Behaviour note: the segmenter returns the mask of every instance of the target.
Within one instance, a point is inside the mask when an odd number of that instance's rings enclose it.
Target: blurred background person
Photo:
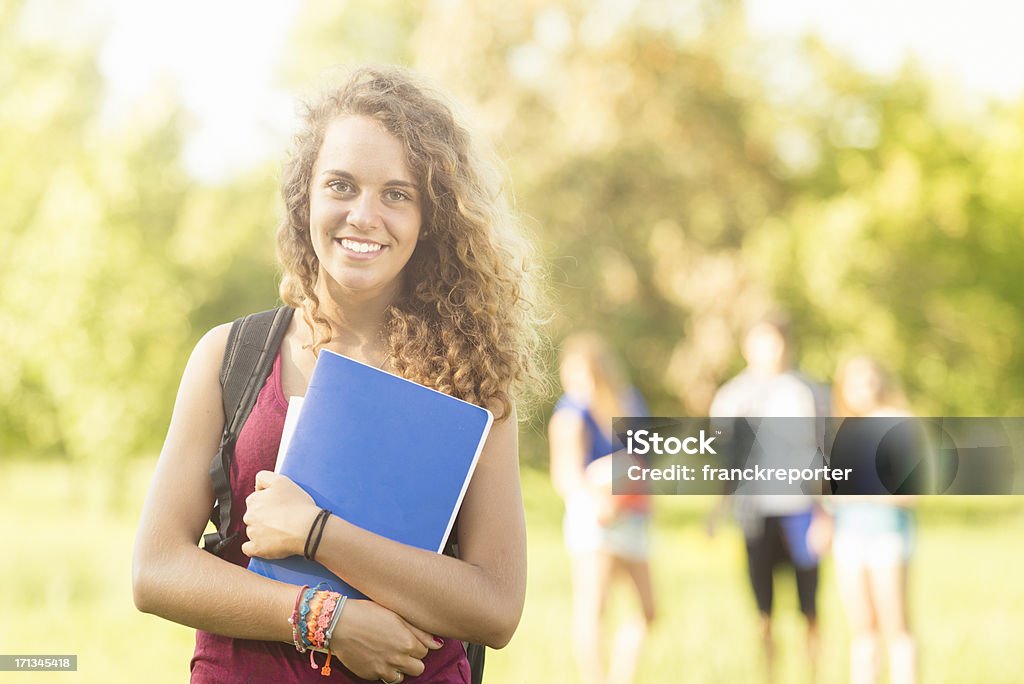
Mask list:
[[[795,577],[800,609],[806,620],[806,645],[811,681],[816,681],[819,646],[817,612],[818,556],[808,547],[807,534],[817,509],[814,499],[806,495],[725,495],[708,519],[708,533],[713,534],[730,501],[744,535],[749,579],[759,611],[766,681],[773,682],[775,676],[776,646],[772,631],[774,569],[780,566],[792,567]],[[772,417],[815,418],[817,410],[814,391],[811,385],[793,369],[789,319],[785,314],[773,313],[757,321],[745,334],[741,351],[747,365],[743,371],[720,388],[712,401],[710,412],[712,418],[743,417]],[[813,454],[816,449],[816,434],[810,422],[792,427],[802,429],[801,444],[793,444],[793,448]]]
[[[908,565],[912,550],[914,521],[910,507],[913,496],[867,496],[863,497],[834,497],[834,532],[832,547],[837,583],[852,633],[850,652],[850,680],[852,684],[870,684],[879,680],[883,644],[888,656],[890,684],[910,684],[917,681],[916,646],[908,623],[907,592]],[[834,381],[834,412],[837,417],[877,417],[910,416],[905,399],[890,375],[875,359],[855,356],[839,366]]]
[[[591,683],[629,684],[633,679],[641,649],[655,615],[654,596],[648,560],[650,508],[649,497],[643,494],[612,495],[611,453],[623,448],[612,432],[612,417],[647,416],[645,400],[629,382],[622,364],[606,342],[596,333],[579,333],[564,340],[561,351],[560,378],[565,392],[556,405],[549,425],[550,467],[553,485],[565,503],[564,535],[572,561],[573,603],[572,636],[574,653],[582,680]],[[608,656],[603,639],[603,620],[612,582],[619,577],[635,590],[641,611],[618,626]]]

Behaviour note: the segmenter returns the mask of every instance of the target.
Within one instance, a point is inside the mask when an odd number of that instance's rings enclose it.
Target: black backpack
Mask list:
[[[225,423],[218,451],[211,463],[210,473],[215,495],[215,502],[210,519],[217,530],[203,536],[204,549],[219,556],[236,536],[227,534],[231,518],[232,496],[230,482],[231,463],[237,438],[264,384],[269,376],[286,330],[294,312],[293,308],[286,306],[238,318],[233,322],[227,341],[220,375]],[[472,677],[472,684],[482,684],[486,647],[468,642],[466,646]],[[454,530],[443,553],[455,557],[459,556]]]

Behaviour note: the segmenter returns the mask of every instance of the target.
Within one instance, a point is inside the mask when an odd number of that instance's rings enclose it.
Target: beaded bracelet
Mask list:
[[[335,627],[348,598],[337,592],[320,589],[327,584],[322,582],[314,587],[304,586],[298,592],[292,614],[288,619],[293,631],[293,642],[298,652],[303,653],[309,651],[311,669],[319,669],[313,657],[316,650],[325,650],[328,656],[320,673],[324,676],[329,676],[331,672],[330,666],[332,654],[329,645]]]
[[[305,653],[306,649],[301,640],[300,633],[300,614],[299,616],[300,603],[306,591],[310,586],[304,585],[299,591],[296,598],[292,614],[288,619],[289,624],[292,626],[293,642],[297,651],[301,653]]]
[[[333,621],[336,606],[340,594],[332,591],[317,591],[315,597],[310,601],[311,607],[310,612],[307,618],[307,628],[308,638],[314,649],[325,650],[326,635],[325,631]],[[328,649],[324,669],[320,673],[328,677],[330,673],[330,662],[331,654]],[[310,665],[312,669],[318,669],[311,649],[310,654]]]

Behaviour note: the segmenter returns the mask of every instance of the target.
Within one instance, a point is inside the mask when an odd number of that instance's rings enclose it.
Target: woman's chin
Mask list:
[[[332,289],[349,296],[365,296],[372,297],[390,293],[397,294],[400,290],[400,282],[399,278],[388,279],[374,276],[374,274],[363,272],[343,272],[332,274],[328,273],[326,281],[333,284]]]

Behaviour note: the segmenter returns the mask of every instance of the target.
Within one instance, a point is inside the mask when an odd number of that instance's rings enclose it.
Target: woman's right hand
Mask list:
[[[331,650],[349,670],[363,679],[393,681],[398,673],[408,676],[419,676],[424,670],[423,659],[429,651],[440,648],[443,644],[427,633],[410,624],[396,613],[369,600],[348,600],[331,638]]]

